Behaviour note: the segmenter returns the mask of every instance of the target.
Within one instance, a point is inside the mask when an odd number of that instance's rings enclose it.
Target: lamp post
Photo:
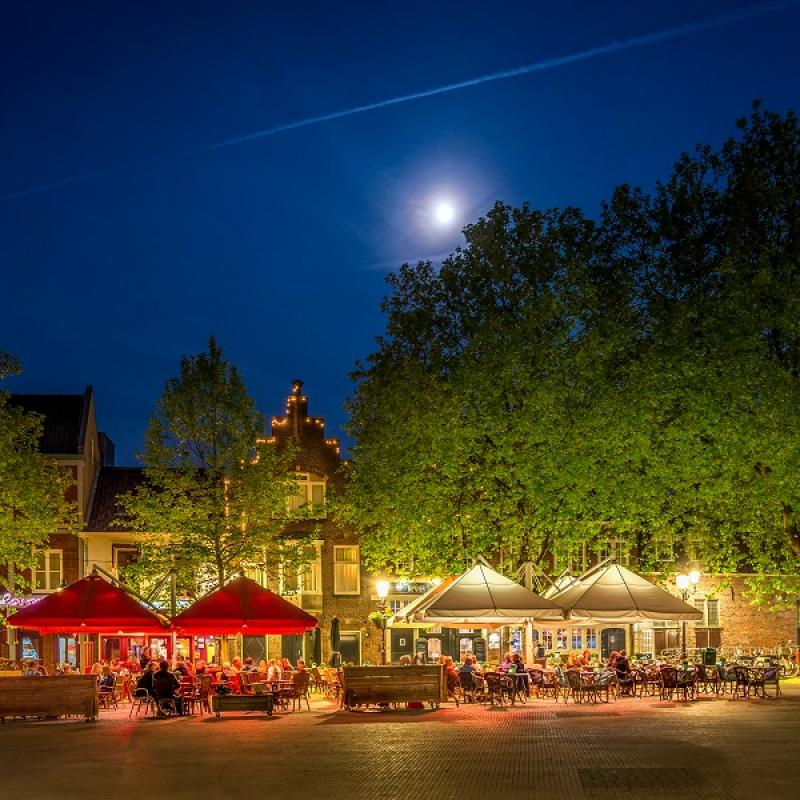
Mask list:
[[[378,610],[383,618],[387,608],[386,600],[389,590],[389,582],[385,580],[378,580],[375,585],[376,590],[379,600],[379,605]],[[386,640],[385,627],[386,629],[385,619],[382,619],[382,623],[379,628],[380,630],[380,661],[381,665],[386,665]]]
[[[680,573],[676,578],[676,583],[677,587],[681,592],[683,602],[686,603],[689,596],[695,594],[700,580],[701,574],[698,570],[693,570],[686,574]],[[687,638],[687,623],[685,619],[682,622],[681,655],[682,661],[686,662],[687,658],[686,636]]]

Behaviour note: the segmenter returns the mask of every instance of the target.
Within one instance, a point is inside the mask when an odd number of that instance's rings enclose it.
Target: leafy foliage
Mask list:
[[[39,451],[43,422],[41,415],[26,413],[23,409],[8,402],[8,395],[0,392],[0,564],[13,563],[16,570],[30,569],[35,565],[40,551],[46,546],[49,536],[60,529],[69,530],[75,525],[75,506],[64,498],[72,482],[71,476],[43,457]],[[0,352],[0,378],[20,372],[19,363],[10,356]]]
[[[449,571],[480,554],[494,554],[513,566],[529,558],[544,563],[547,553],[565,556],[579,544],[619,539],[639,551],[645,568],[674,568],[665,552],[700,560],[708,570],[755,572],[753,596],[781,601],[799,590],[800,537],[795,511],[800,507],[800,450],[798,446],[800,349],[800,136],[795,115],[765,112],[756,104],[751,116],[738,122],[738,134],[716,150],[704,145],[678,159],[669,178],[649,195],[625,184],[617,188],[595,221],[574,208],[543,210],[499,204],[464,232],[466,243],[435,270],[430,263],[406,264],[388,278],[387,327],[375,353],[355,372],[357,387],[349,402],[350,431],[356,441],[343,514],[366,531],[363,550],[374,566],[402,564],[409,571]]]
[[[138,561],[128,569],[128,579],[150,582],[174,569],[180,586],[192,593],[221,587],[226,580],[245,569],[256,566],[276,574],[280,564],[301,562],[306,554],[306,542],[285,540],[281,533],[286,521],[287,497],[294,491],[292,453],[280,453],[258,442],[264,438],[264,423],[236,367],[228,362],[212,336],[206,352],[182,358],[179,376],[168,381],[149,424],[143,457],[147,482],[121,501],[128,518],[124,524],[146,534]]]

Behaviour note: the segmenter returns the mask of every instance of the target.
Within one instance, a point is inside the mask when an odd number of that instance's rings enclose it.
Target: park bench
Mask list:
[[[447,699],[447,687],[443,665],[414,665],[404,666],[386,665],[388,666],[343,667],[343,680],[342,707],[351,710],[358,706],[367,705],[384,705],[417,702],[427,702],[436,707]]]
[[[88,721],[96,720],[98,712],[98,699],[96,675],[71,675],[69,676],[35,677],[7,677],[0,681],[0,720],[4,723],[6,717],[54,717],[62,715],[75,715],[82,716]]]

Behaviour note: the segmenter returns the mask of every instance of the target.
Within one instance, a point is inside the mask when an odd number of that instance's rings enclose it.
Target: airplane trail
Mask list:
[[[525,65],[378,101],[309,117],[260,130],[195,149],[191,154],[210,152],[273,136],[282,133],[364,113],[497,81],[518,77],[592,59],[601,56],[639,48],[731,25],[751,18],[800,6],[800,0],[784,0],[780,2],[748,6],[712,17],[612,42],[577,52]],[[126,164],[81,174],[2,195],[0,202],[42,192],[106,175],[135,165]]]

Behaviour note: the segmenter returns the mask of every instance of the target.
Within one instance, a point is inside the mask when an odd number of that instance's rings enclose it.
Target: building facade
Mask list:
[[[394,613],[432,586],[427,577],[389,580],[389,595],[382,601],[376,593],[376,578],[363,565],[358,532],[337,522],[329,512],[330,500],[344,485],[339,440],[325,436],[325,418],[309,415],[309,399],[300,380],[294,380],[282,414],[271,418],[270,432],[263,443],[279,448],[293,447],[297,493],[288,501],[292,519],[284,533],[289,539],[313,539],[316,556],[301,569],[282,569],[277,580],[255,567],[247,574],[318,618],[319,630],[302,636],[246,637],[226,642],[227,653],[241,650],[257,659],[283,656],[329,663],[336,652],[343,663],[378,663],[382,657],[395,662],[402,656],[418,654],[431,658],[443,653],[458,658],[468,651],[491,658],[512,647],[521,647],[523,636],[521,630],[440,629],[417,625],[394,625],[385,631],[368,617],[380,607]],[[97,429],[93,391],[89,386],[82,395],[16,395],[12,401],[45,417],[41,450],[75,477],[69,498],[76,503],[81,529],[77,535],[55,530],[30,580],[32,595],[15,585],[13,569],[0,595],[5,611],[54,591],[95,570],[118,579],[126,565],[136,558],[141,536],[124,524],[118,499],[138,486],[145,477],[142,468],[114,466],[113,443]],[[686,647],[773,648],[780,642],[798,641],[798,606],[774,612],[752,606],[746,596],[745,575],[724,580],[719,576],[703,576],[689,602],[702,611],[703,620],[687,625]],[[682,626],[677,623],[647,623],[626,626],[555,624],[536,626],[533,637],[540,652],[590,649],[600,655],[625,646],[631,652],[654,653],[681,648]],[[14,633],[0,633],[0,658],[42,657],[48,665],[78,658],[79,643],[71,636],[40,637],[32,631]],[[166,654],[169,646],[167,637],[98,637],[84,643],[83,661],[96,657],[121,658],[149,646],[152,652]],[[546,571],[556,573],[565,568],[577,575],[597,560],[612,557],[635,568],[635,562],[618,541],[591,549],[586,545],[564,562],[549,564]],[[202,657],[211,656],[213,644],[199,642]],[[178,643],[188,655],[189,643]]]

